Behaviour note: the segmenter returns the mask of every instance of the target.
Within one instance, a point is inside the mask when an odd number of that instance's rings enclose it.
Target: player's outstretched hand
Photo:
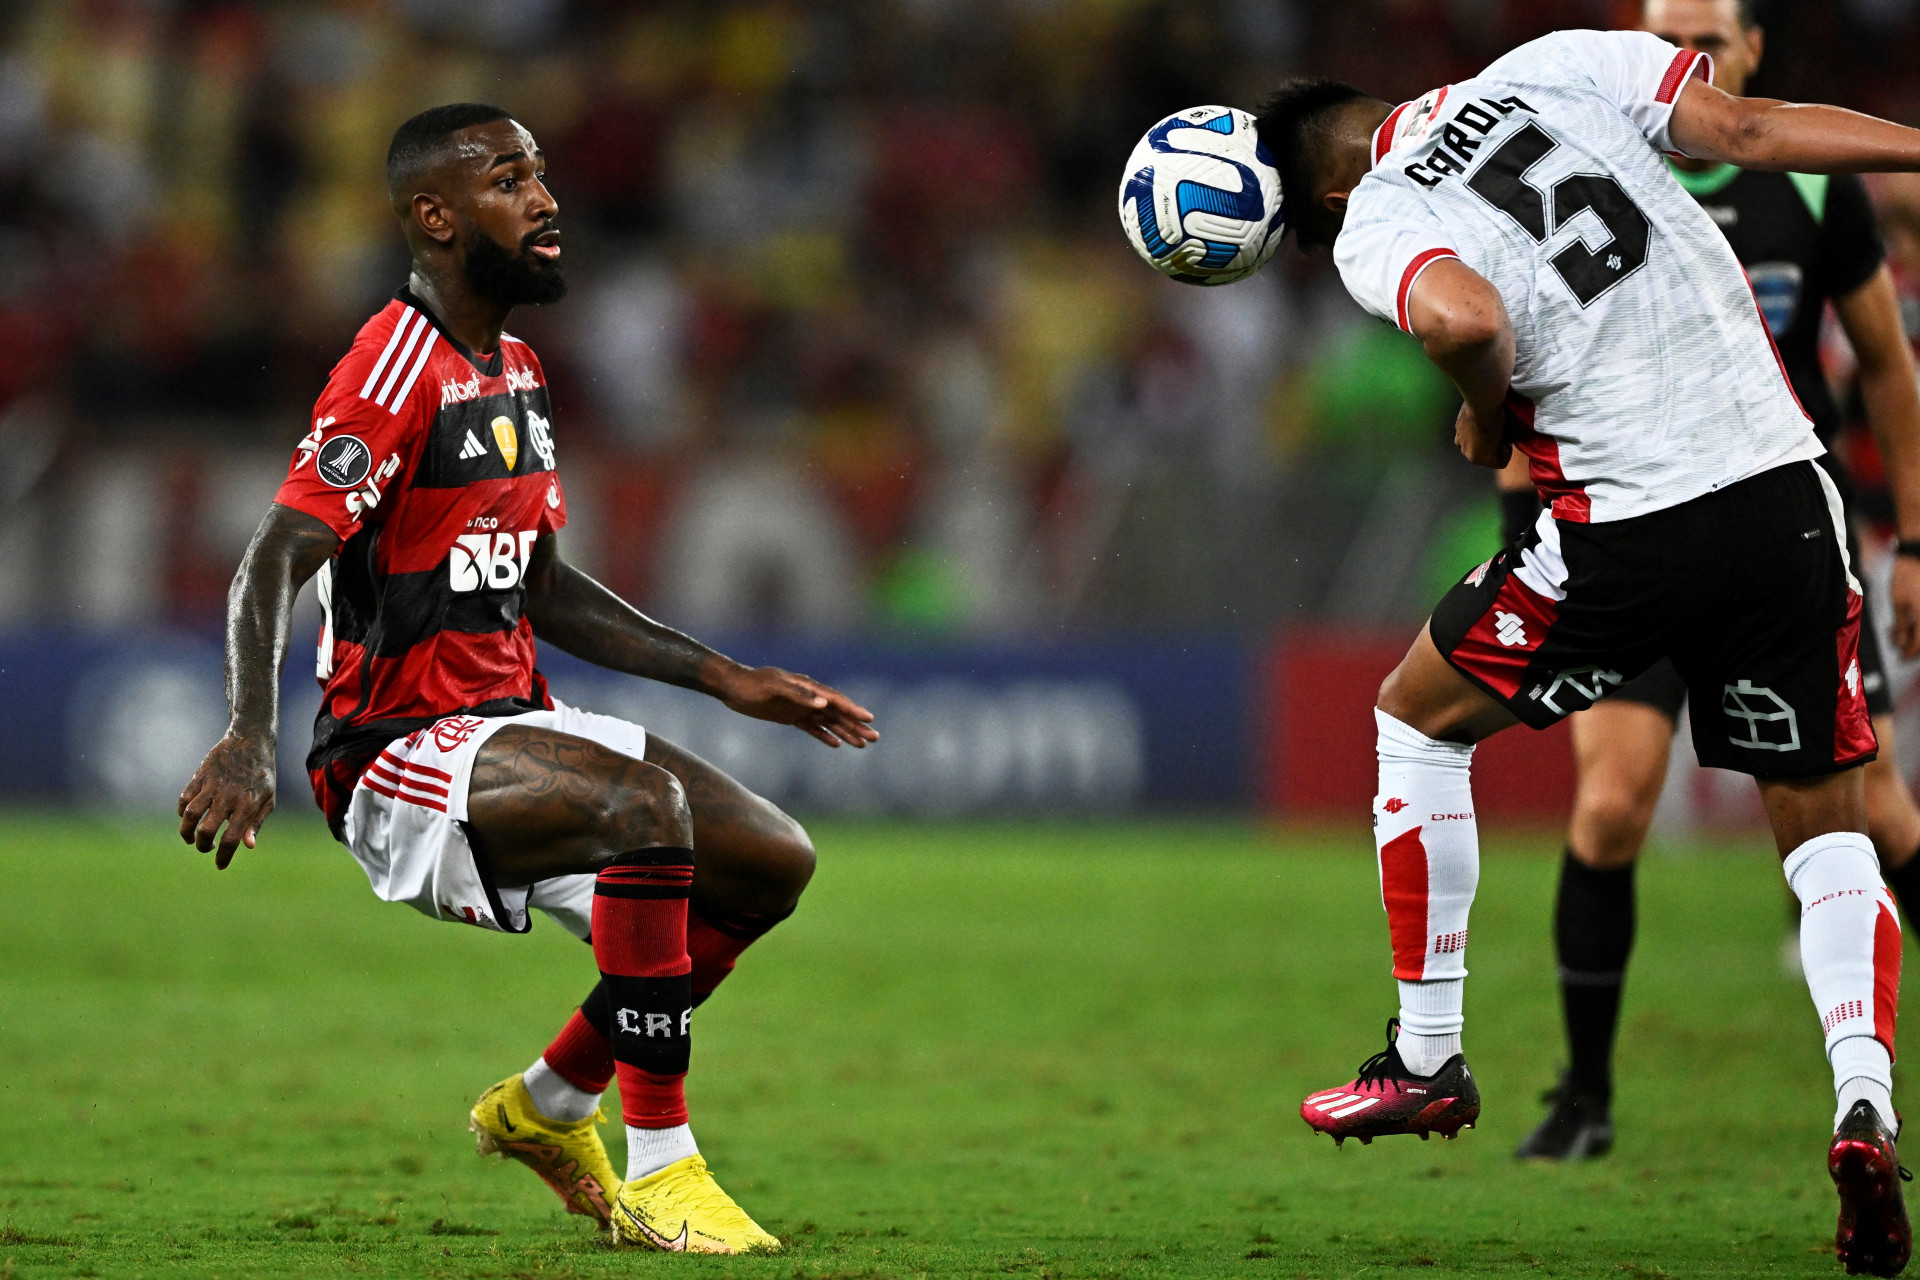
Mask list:
[[[840,692],[809,677],[773,667],[735,667],[725,676],[716,696],[737,713],[773,722],[795,725],[832,748],[844,744],[862,749],[880,736],[872,726],[873,715]]]
[[[275,807],[274,753],[270,747],[229,734],[211,749],[179,797],[180,837],[203,852],[215,852],[217,839],[216,867],[223,870],[230,864],[240,843],[255,848],[258,830]]]
[[[1893,613],[1891,634],[1893,641],[1903,657],[1909,660],[1920,657],[1920,560],[1908,555],[1894,555],[1890,590]]]

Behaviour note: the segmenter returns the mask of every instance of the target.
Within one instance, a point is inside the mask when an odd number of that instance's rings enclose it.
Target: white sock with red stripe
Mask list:
[[[1891,1059],[1898,995],[1901,947],[1897,910],[1881,879],[1875,850],[1864,833],[1842,832],[1815,837],[1798,847],[1786,858],[1783,869],[1802,906],[1800,941],[1802,966],[1822,1024],[1840,1106],[1835,1124],[1860,1097],[1870,1100],[1889,1129],[1897,1127],[1891,1100]]]
[[[1380,788],[1374,803],[1374,826],[1380,865],[1383,901],[1389,920],[1395,972],[1401,995],[1399,1055],[1412,1073],[1429,1076],[1460,1050],[1468,918],[1478,881],[1478,840],[1470,784],[1471,747],[1436,741],[1376,708]]]

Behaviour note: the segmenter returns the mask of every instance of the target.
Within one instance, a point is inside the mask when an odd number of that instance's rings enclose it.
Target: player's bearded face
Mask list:
[[[558,301],[566,294],[567,284],[559,263],[546,261],[530,251],[532,244],[539,237],[555,229],[550,222],[523,236],[516,252],[507,249],[476,223],[468,223],[463,253],[463,267],[467,281],[476,293],[504,306],[539,305]]]

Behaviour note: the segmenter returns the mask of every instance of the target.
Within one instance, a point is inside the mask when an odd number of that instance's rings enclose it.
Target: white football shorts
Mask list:
[[[366,873],[375,894],[383,900],[404,903],[431,917],[516,934],[531,929],[529,909],[537,907],[578,938],[589,938],[595,878],[591,873],[558,877],[507,890],[493,885],[470,844],[466,828],[469,781],[479,749],[493,734],[510,725],[530,725],[587,739],[636,759],[644,759],[646,732],[636,724],[566,706],[556,701],[554,709],[498,717],[452,716],[389,744],[364,773],[353,794],[344,825],[347,846]]]

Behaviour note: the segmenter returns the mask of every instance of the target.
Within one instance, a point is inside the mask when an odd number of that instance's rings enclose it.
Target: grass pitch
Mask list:
[[[1394,1009],[1385,929],[1365,833],[1311,834],[1224,824],[820,826],[821,870],[804,905],[698,1014],[690,1095],[696,1133],[725,1186],[790,1248],[777,1259],[709,1259],[612,1252],[523,1168],[475,1159],[463,1117],[478,1090],[532,1060],[595,976],[589,950],[544,919],[522,939],[437,923],[373,900],[359,871],[318,826],[284,813],[226,875],[173,839],[167,824],[0,816],[0,1276],[260,1276],[1225,1277],[1503,1275],[1837,1275],[1823,1153],[1832,1100],[1805,987],[1779,970],[1784,894],[1773,857],[1761,848],[1684,850],[1643,867],[1640,946],[1629,985],[1615,1155],[1577,1168],[1522,1166],[1510,1159],[1562,1057],[1548,936],[1555,842],[1491,838],[1470,959],[1469,1044],[1487,1103],[1483,1125],[1454,1143],[1397,1138],[1338,1152],[1296,1117],[1304,1093],[1348,1079]]]

